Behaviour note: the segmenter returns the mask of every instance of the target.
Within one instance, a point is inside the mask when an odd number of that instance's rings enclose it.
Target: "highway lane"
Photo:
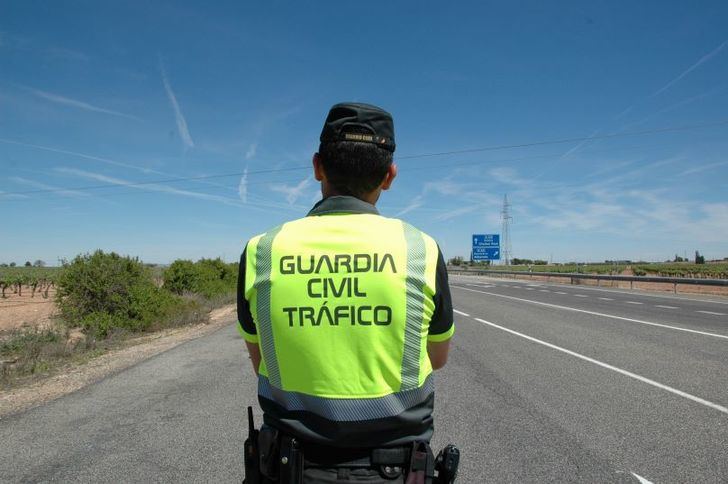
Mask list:
[[[707,404],[727,407],[728,339],[554,307],[571,305],[585,311],[608,313],[723,335],[720,316],[687,320],[641,306],[608,304],[641,297],[633,294],[611,297],[614,301],[575,297],[570,286],[559,286],[565,294],[539,291],[550,286],[514,289],[508,281],[451,278],[451,283],[458,326],[449,364],[437,374],[435,446],[454,440],[463,450],[462,482],[638,482],[635,474],[654,482],[727,482],[726,443],[728,439],[728,414]],[[245,357],[242,341],[232,325],[213,334],[182,345],[56,401],[0,421],[0,482],[239,482],[242,471],[240,452],[245,433],[244,406],[255,402],[255,382]],[[678,302],[642,298],[659,304],[678,306]],[[544,306],[501,296],[511,296],[553,305]],[[697,306],[684,310],[692,316]]]
[[[558,294],[542,293],[535,287],[527,291],[524,287],[477,287],[464,285],[469,279],[452,278],[455,308],[469,316],[461,315],[455,355],[469,354],[478,355],[471,369],[488,368],[494,382],[507,382],[509,389],[557,428],[576,438],[598,456],[611,464],[617,472],[629,470],[656,482],[725,482],[728,478],[726,454],[728,438],[728,396],[725,389],[728,372],[728,340],[530,303],[483,293],[518,295],[522,299],[529,299],[561,305],[568,296],[580,301],[567,286]],[[640,377],[707,402],[701,403],[636,378]],[[509,282],[495,280],[483,285],[513,285]],[[560,350],[570,351],[596,361],[591,362]],[[658,313],[649,315],[652,321],[664,322]],[[479,398],[486,401],[494,383]],[[696,327],[689,321],[670,320],[683,323],[687,327]],[[500,326],[479,323],[475,318]],[[622,298],[629,300],[635,295],[627,294]],[[633,375],[618,373],[617,368]],[[711,408],[711,403],[724,409]],[[598,362],[615,367],[609,369]]]
[[[536,281],[510,280],[472,276],[452,276],[451,283],[459,285],[473,284],[481,289],[505,295],[621,316],[647,320],[658,318],[660,323],[677,325],[690,329],[718,333],[728,336],[728,298],[719,299],[694,296],[645,293],[641,291],[629,291],[573,285],[554,284]]]

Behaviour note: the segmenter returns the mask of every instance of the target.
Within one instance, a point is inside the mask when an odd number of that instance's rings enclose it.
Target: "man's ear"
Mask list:
[[[397,165],[392,162],[388,169],[381,187],[382,190],[388,190],[396,177],[398,172]]]
[[[313,156],[312,163],[313,161],[314,175],[315,179],[320,182],[324,180],[325,176],[320,156],[317,151]]]

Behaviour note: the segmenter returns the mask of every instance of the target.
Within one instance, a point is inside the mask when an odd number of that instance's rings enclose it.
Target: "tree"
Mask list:
[[[47,264],[42,260],[36,260],[33,264],[34,267],[43,267]]]
[[[463,261],[463,259],[461,256],[457,256],[452,258],[448,261],[449,264],[454,266],[458,266],[462,265]]]
[[[33,264],[29,261],[26,261],[24,265],[26,267],[31,267],[32,265]]]
[[[16,263],[14,262],[12,262],[8,265],[11,267],[16,267]]]
[[[676,254],[673,262],[685,262],[685,259]]]
[[[695,264],[705,264],[705,257],[699,254],[699,251],[696,250],[695,253]]]

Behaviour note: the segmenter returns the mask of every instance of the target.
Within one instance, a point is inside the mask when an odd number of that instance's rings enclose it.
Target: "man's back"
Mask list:
[[[261,351],[259,398],[268,424],[305,441],[336,447],[373,447],[397,445],[430,438],[432,431],[433,386],[427,342],[448,340],[453,330],[447,278],[442,257],[433,239],[404,222],[378,215],[373,205],[352,197],[332,196],[322,201],[304,218],[283,225],[251,239],[244,254],[244,298],[249,307],[250,319],[240,318],[246,341],[259,343]]]

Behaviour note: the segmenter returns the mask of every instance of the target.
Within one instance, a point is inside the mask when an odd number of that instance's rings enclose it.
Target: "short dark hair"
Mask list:
[[[393,153],[376,145],[371,143],[348,141],[339,141],[337,142],[322,143],[319,148],[319,157],[328,181],[339,194],[355,196],[359,198],[375,189],[380,185],[393,161]]]

